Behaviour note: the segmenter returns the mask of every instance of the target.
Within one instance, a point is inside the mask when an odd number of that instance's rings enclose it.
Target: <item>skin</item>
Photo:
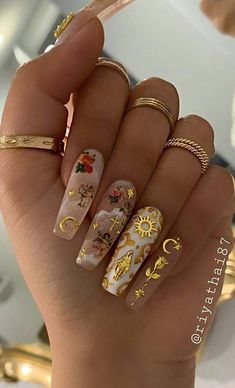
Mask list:
[[[222,32],[230,35],[235,36],[235,4],[234,0],[201,0],[200,3],[201,8],[206,15],[210,18],[215,26]]]
[[[32,294],[44,318],[49,334],[53,358],[53,370],[52,387],[97,387],[97,381],[102,381],[102,387],[139,387],[190,388],[194,386],[195,356],[198,347],[189,340],[195,330],[196,318],[205,298],[205,284],[210,277],[214,263],[213,259],[222,236],[232,243],[231,219],[234,208],[234,192],[231,176],[222,168],[210,167],[202,179],[200,164],[195,156],[188,152],[178,148],[162,151],[170,130],[167,119],[159,112],[146,108],[133,110],[123,118],[127,100],[149,95],[163,100],[177,116],[179,107],[178,96],[174,87],[167,82],[153,77],[143,82],[130,91],[120,74],[106,67],[93,68],[103,47],[103,30],[99,20],[94,18],[88,25],[50,52],[20,68],[17,72],[8,95],[1,125],[1,131],[10,134],[30,133],[63,138],[68,113],[64,107],[73,92],[78,92],[70,137],[64,157],[42,150],[1,150],[0,155],[1,171],[0,206],[24,276]],[[75,260],[99,201],[106,188],[117,179],[131,179],[136,186],[138,198],[136,209],[143,206],[158,206],[163,213],[165,221],[162,233],[162,240],[172,231],[184,239],[185,252],[171,276],[166,279],[148,303],[135,313],[125,305],[125,298],[116,298],[103,290],[101,283],[110,255],[105,258],[95,271],[89,272],[75,265]],[[70,242],[52,234],[54,223],[74,161],[78,154],[87,147],[99,149],[104,155],[106,167],[99,191],[89,213],[74,239]],[[203,118],[192,116],[177,123],[174,135],[190,138],[203,146],[210,156],[214,152],[212,128]],[[221,283],[215,295],[215,302],[219,298]],[[211,324],[212,316],[206,326],[206,332]],[[161,238],[154,249],[159,249]]]

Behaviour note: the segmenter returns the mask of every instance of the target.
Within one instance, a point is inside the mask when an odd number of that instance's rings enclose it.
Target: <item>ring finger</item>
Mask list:
[[[110,292],[116,295],[120,295],[126,288],[139,268],[150,252],[157,248],[176,219],[184,205],[192,190],[201,176],[201,166],[194,154],[182,148],[174,147],[164,151],[146,189],[142,195],[138,203],[139,211],[125,231],[123,237],[119,243],[110,264],[107,269],[105,289]],[[205,149],[210,157],[214,152],[213,139],[213,131],[209,124],[203,119],[196,116],[192,116],[187,119],[179,120],[176,126],[172,137],[177,138],[187,138],[199,144]]]

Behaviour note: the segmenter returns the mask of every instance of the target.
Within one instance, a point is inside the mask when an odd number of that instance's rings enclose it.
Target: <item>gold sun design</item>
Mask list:
[[[151,237],[154,232],[158,232],[158,230],[156,227],[156,220],[151,219],[151,217],[150,215],[146,216],[141,216],[141,214],[135,222],[134,221],[135,228],[135,232],[140,233],[138,234],[142,237],[141,238],[147,237],[151,238]]]

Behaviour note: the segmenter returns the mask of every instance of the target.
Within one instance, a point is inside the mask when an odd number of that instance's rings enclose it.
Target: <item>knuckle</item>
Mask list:
[[[156,77],[152,77],[147,80],[146,81],[146,86],[152,87],[153,88],[157,90],[161,90],[166,96],[170,96],[178,99],[178,93],[176,88],[173,84],[166,80]]]
[[[208,138],[214,139],[214,131],[212,127],[208,121],[202,117],[197,115],[192,115],[194,114],[187,116],[185,122],[188,126],[189,123],[193,128],[195,128],[199,134],[201,131],[201,133]]]
[[[80,118],[89,128],[93,128],[95,133],[100,134],[105,137],[106,142],[109,142],[109,140],[113,140],[116,135],[117,129],[117,128],[115,124],[112,119],[103,112],[97,112],[94,114],[90,115],[89,113],[81,112],[80,114]]]
[[[187,133],[189,129],[190,130],[193,136],[195,133],[195,135],[192,140],[197,141],[199,141],[203,146],[207,146],[207,151],[209,152],[209,156],[213,155],[215,151],[214,144],[214,131],[212,127],[208,121],[202,117],[197,115],[193,114],[179,120],[178,125],[182,127],[186,127]]]
[[[225,198],[228,199],[234,197],[234,182],[232,177],[230,173],[224,168],[220,166],[214,165],[209,167],[210,173],[215,182],[215,185],[221,187]]]
[[[156,154],[153,153],[155,152],[150,152],[149,150],[145,150],[142,145],[133,147],[132,145],[126,145],[125,147],[126,151],[130,157],[131,158],[129,159],[133,161],[133,165],[136,166],[138,165],[140,167],[140,171],[143,171],[152,170],[156,163]]]
[[[168,101],[175,106],[179,106],[179,96],[176,87],[171,83],[166,80],[156,77],[152,77],[145,80],[139,84],[136,88],[141,88],[140,93],[145,95],[149,97],[150,92],[151,93],[151,97],[161,98],[161,97]]]

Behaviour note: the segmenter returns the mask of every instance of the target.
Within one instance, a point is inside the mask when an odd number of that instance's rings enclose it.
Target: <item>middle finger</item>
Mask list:
[[[166,117],[159,111],[145,107],[131,110],[125,117],[122,124],[118,138],[102,179],[101,185],[92,208],[96,213],[89,229],[83,245],[78,256],[77,263],[88,269],[92,269],[97,266],[106,254],[120,234],[133,208],[135,198],[139,198],[149,180],[159,158],[163,150],[165,143],[170,131],[169,123]],[[130,98],[130,105],[140,97],[153,97],[160,100],[169,107],[176,119],[178,115],[179,105],[178,94],[173,86],[167,82],[156,78],[151,78],[138,85],[132,92]],[[99,206],[97,210],[97,201],[99,201]]]

